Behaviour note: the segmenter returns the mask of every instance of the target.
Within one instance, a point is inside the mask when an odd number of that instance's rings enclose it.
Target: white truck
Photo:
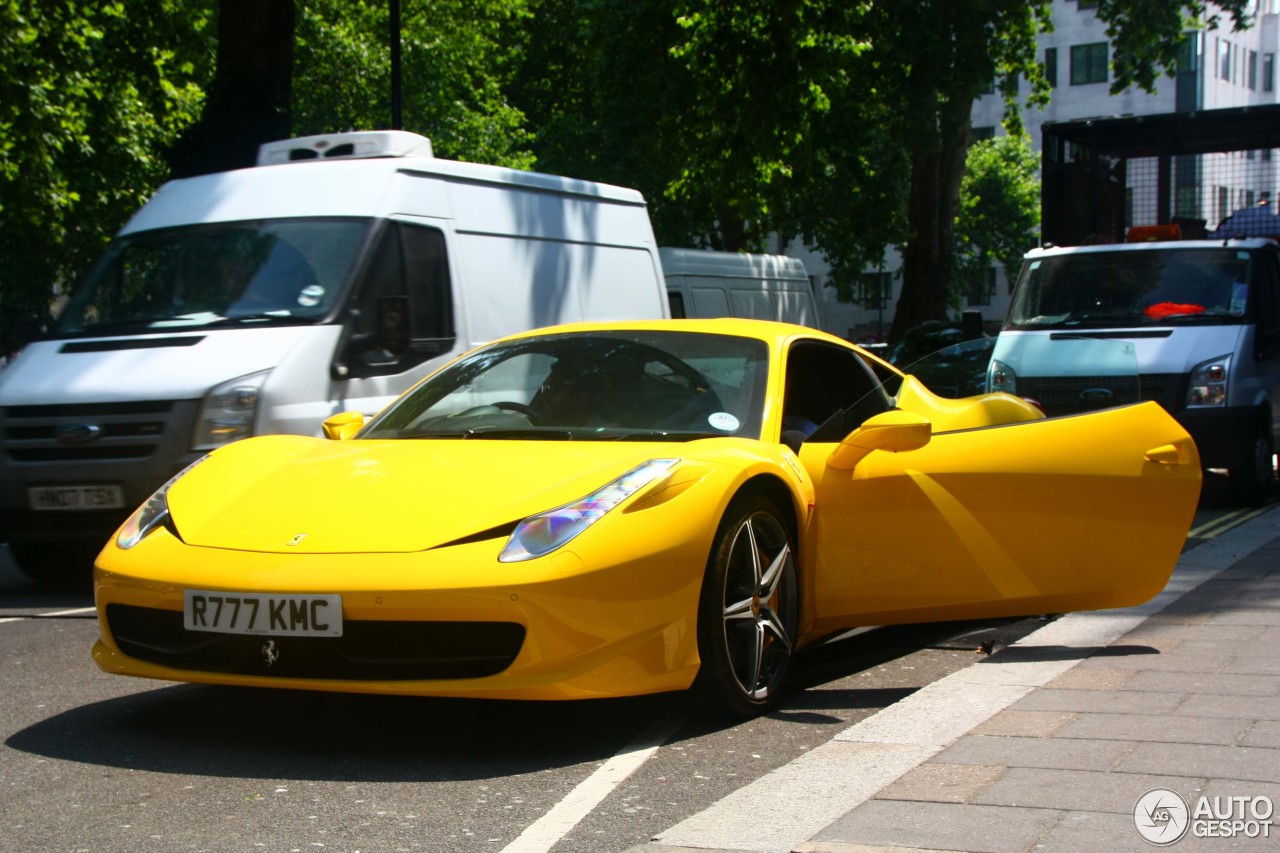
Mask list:
[[[1053,417],[1144,399],[1158,400],[1194,437],[1204,468],[1225,472],[1236,500],[1254,505],[1264,500],[1275,482],[1275,437],[1280,426],[1280,245],[1268,238],[1204,240],[1161,239],[1147,242],[1036,249],[1026,256],[1006,320],[996,342],[987,374],[988,391],[1005,391],[1036,400]]]
[[[801,260],[781,255],[746,254],[663,247],[658,251],[668,292],[671,317],[707,318],[727,316],[773,320],[819,328],[818,309],[808,274]]]
[[[71,295],[49,335],[28,345],[0,374],[0,530],[19,566],[37,578],[69,570],[84,574],[96,552],[127,514],[173,474],[210,449],[255,433],[319,434],[324,418],[351,409],[371,415],[427,373],[470,347],[512,332],[566,321],[667,317],[667,294],[645,200],[637,191],[584,181],[434,158],[428,139],[402,131],[377,131],[300,138],[262,146],[256,167],[169,182],[129,221]]]

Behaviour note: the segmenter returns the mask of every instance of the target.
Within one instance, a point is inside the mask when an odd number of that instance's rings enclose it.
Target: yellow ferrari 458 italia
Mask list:
[[[813,329],[760,321],[675,321],[556,327],[507,338],[471,351],[427,378],[367,423],[355,412],[325,422],[327,439],[284,435],[250,438],[214,451],[172,479],[129,518],[96,560],[95,590],[102,635],[92,654],[104,671],[166,680],[356,692],[535,699],[577,699],[696,689],[718,707],[749,716],[774,705],[796,651],[849,627],[1060,612],[1136,605],[1163,589],[1180,552],[1200,491],[1200,464],[1189,435],[1154,402],[1047,420],[1028,402],[1003,394],[944,400],[868,352]]]

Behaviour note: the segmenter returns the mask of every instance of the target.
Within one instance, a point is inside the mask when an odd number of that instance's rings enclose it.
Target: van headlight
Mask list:
[[[1017,380],[1015,372],[1007,365],[1000,361],[993,359],[990,363],[988,370],[987,383],[987,393],[1002,392],[1017,395]]]
[[[207,451],[252,435],[259,404],[261,388],[271,371],[265,371],[238,378],[214,387],[204,398],[193,441],[193,450]]]
[[[1230,374],[1231,354],[1226,354],[1204,362],[1196,366],[1191,372],[1187,401],[1187,407],[1217,407],[1226,405],[1228,393],[1228,378]]]

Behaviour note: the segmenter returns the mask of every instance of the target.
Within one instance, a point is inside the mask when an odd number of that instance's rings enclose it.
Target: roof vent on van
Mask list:
[[[387,157],[433,157],[430,140],[417,134],[404,131],[363,131],[302,137],[266,143],[258,148],[257,166],[324,159],[357,159]]]

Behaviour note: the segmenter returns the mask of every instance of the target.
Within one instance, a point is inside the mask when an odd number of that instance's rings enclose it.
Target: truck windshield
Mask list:
[[[1006,325],[1007,329],[1074,328],[1101,328],[1234,323],[1244,322],[1250,270],[1249,252],[1231,248],[1176,248],[1144,250],[1126,250],[1068,253],[1032,259],[1023,268]]]
[[[355,260],[370,224],[368,220],[303,219],[224,223],[141,232],[116,239],[75,290],[53,330],[54,335],[109,334],[268,323],[309,323],[323,318],[330,311]]]

